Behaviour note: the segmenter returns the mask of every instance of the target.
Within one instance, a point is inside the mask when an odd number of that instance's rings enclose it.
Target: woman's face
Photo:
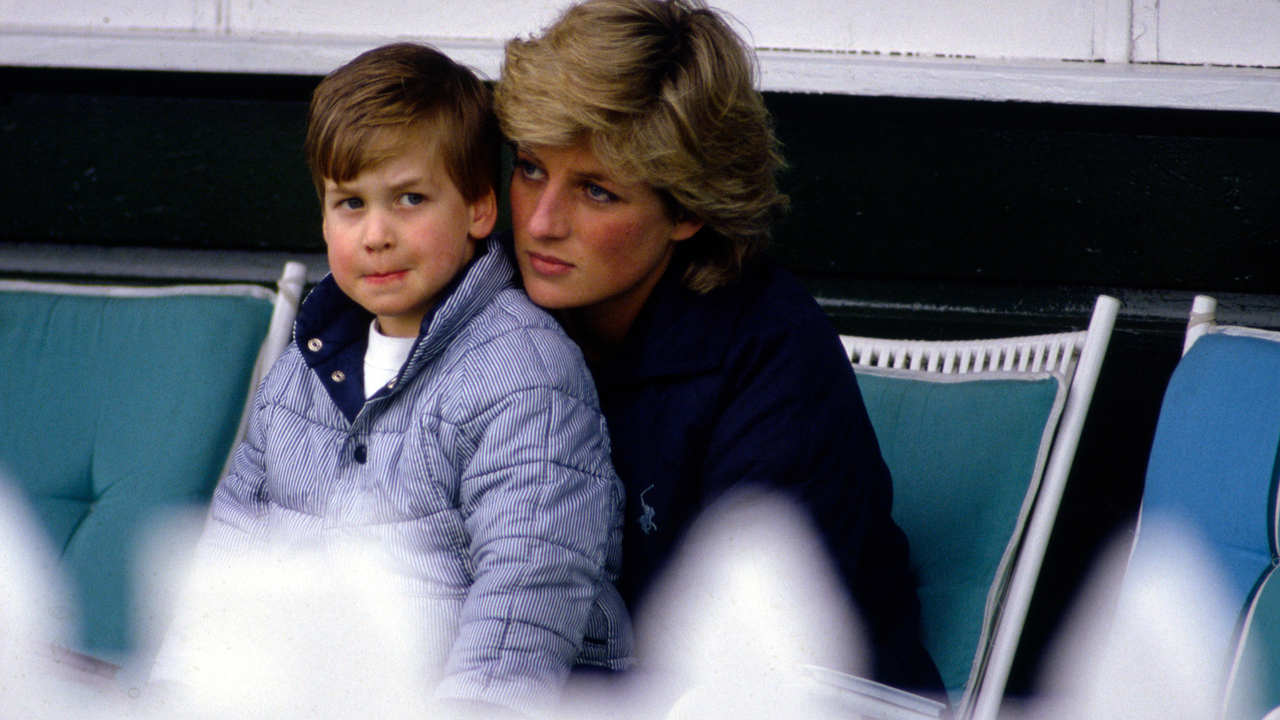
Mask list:
[[[546,309],[559,310],[570,326],[619,342],[671,260],[675,243],[691,237],[702,225],[698,220],[673,220],[659,195],[646,184],[614,176],[597,160],[587,141],[566,147],[535,146],[518,148],[510,193],[516,257],[529,297]]]

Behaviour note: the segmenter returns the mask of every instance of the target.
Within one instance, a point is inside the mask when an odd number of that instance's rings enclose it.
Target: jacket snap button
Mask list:
[[[340,383],[344,381],[346,376],[344,372],[340,370],[336,370],[331,375],[331,379],[336,383]]]
[[[353,455],[357,463],[364,464],[367,460],[367,447],[364,445],[357,445],[354,449]]]
[[[321,350],[323,346],[322,340],[318,338],[313,338],[307,342],[307,348],[313,352],[317,352]]]

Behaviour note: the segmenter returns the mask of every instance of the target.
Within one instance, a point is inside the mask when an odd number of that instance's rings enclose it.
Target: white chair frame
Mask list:
[[[265,376],[292,340],[294,323],[301,301],[306,278],[306,266],[300,262],[288,260],[285,264],[273,298],[273,309],[268,331],[263,343],[252,374],[248,394],[237,432],[221,474],[225,475],[230,468],[236,449],[247,433],[248,423],[253,410],[255,393]]]
[[[933,341],[891,340],[850,336],[841,337],[854,367],[894,368],[941,374],[957,374],[996,371],[1040,372],[1060,372],[1067,382],[1067,397],[1009,582],[989,643],[974,660],[976,675],[955,713],[957,720],[992,720],[996,719],[1048,543],[1119,308],[1119,300],[1104,295],[1097,298],[1087,331],[975,341]]]
[[[1205,295],[1196,295],[1193,300],[1184,342],[1183,356],[1199,338],[1212,333],[1254,337],[1271,341],[1280,342],[1280,331],[1232,325],[1219,325],[1216,318],[1217,300],[1213,297]]]

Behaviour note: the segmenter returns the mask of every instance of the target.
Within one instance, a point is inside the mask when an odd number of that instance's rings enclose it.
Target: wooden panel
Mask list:
[[[1161,0],[1158,4],[1158,56],[1160,62],[1275,67],[1280,66],[1280,3],[1270,0]]]
[[[801,11],[793,3],[762,3],[749,0],[723,0],[715,4],[736,16],[749,30],[753,42],[757,47],[816,49],[843,51],[995,58],[1043,58],[1085,60],[1094,59],[1095,3],[1105,6],[1107,0],[1044,0],[1034,3],[1011,0],[980,0],[962,3],[945,0],[808,0]]]
[[[44,27],[67,27],[83,31],[102,30],[116,31],[136,29],[164,29],[212,32],[225,27],[226,16],[221,2],[213,0],[99,0],[92,2],[24,2],[20,0],[0,1],[0,25]]]
[[[505,39],[521,34],[528,34],[549,23],[565,3],[548,0],[495,0],[479,3],[468,0],[439,0],[429,3],[412,0],[361,0],[357,5],[341,0],[276,0],[269,2],[250,0],[227,0],[231,16],[231,27],[238,32],[271,34],[280,33],[324,36],[343,35],[386,39],[405,38]]]

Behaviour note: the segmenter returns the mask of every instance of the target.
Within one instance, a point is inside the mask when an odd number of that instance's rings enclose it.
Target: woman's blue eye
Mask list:
[[[542,178],[542,169],[530,161],[523,159],[517,159],[514,164],[515,171],[519,174],[528,179],[537,180]]]
[[[588,183],[585,187],[586,194],[592,200],[602,202],[608,202],[617,199],[615,195],[602,187],[593,183]]]

